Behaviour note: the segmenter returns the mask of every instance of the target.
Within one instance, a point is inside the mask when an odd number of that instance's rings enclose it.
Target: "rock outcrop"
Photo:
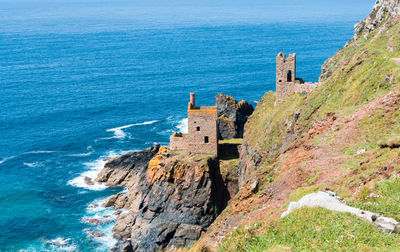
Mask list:
[[[232,97],[227,95],[222,94],[218,94],[215,98],[215,104],[218,110],[218,123],[219,135],[220,139],[242,138],[244,131],[244,126],[249,116],[253,113],[254,109],[252,105],[247,102],[248,101],[243,100],[239,102]]]
[[[397,22],[400,17],[400,0],[378,0],[375,4],[371,13],[365,18],[354,26],[354,34],[353,39],[347,42],[346,46],[353,45],[356,47],[360,46],[356,41],[362,37],[365,39],[368,39],[370,34],[376,30],[378,35],[379,34],[385,31]],[[321,68],[321,74],[319,78],[319,82],[321,83],[331,76],[338,66],[344,63],[342,58],[340,61],[337,57],[332,57],[325,61]],[[396,47],[393,48],[392,46],[388,45],[388,50],[393,51]]]
[[[321,207],[333,211],[344,212],[353,214],[360,218],[373,224],[382,231],[386,233],[396,233],[400,232],[400,223],[392,218],[385,217],[371,212],[348,206],[342,202],[342,200],[334,193],[329,191],[312,193],[307,195],[302,198],[297,202],[291,202],[289,205],[288,210],[281,214],[281,218],[286,216],[295,210],[304,207]]]
[[[371,13],[364,19],[359,23],[355,25],[355,29],[354,38],[356,41],[363,33],[367,37],[368,35],[379,27],[391,17],[400,16],[400,0],[378,0],[375,4]]]
[[[127,193],[120,193],[112,196],[106,201],[105,206],[113,206],[117,209],[122,208],[128,210],[120,214],[113,230],[115,238],[119,240],[113,251],[155,251],[173,247],[182,247],[187,246],[197,240],[225,207],[230,197],[227,187],[219,171],[219,162],[217,158],[210,155],[190,155],[186,152],[172,152],[166,147],[155,146],[140,152],[128,153],[107,163],[104,168],[98,176],[97,180],[111,186],[127,186]]]

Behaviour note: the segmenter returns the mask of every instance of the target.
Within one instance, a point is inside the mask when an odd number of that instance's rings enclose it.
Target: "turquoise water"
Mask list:
[[[94,178],[104,164],[103,159],[132,150],[140,150],[156,143],[167,144],[171,132],[184,127],[188,92],[196,92],[198,104],[210,105],[218,92],[232,95],[237,99],[245,99],[255,105],[266,91],[274,90],[275,68],[275,57],[279,51],[296,52],[298,56],[298,76],[308,81],[317,81],[323,61],[332,55],[352,37],[353,25],[369,12],[373,1],[355,1],[350,4],[345,1],[304,1],[300,4],[293,1],[260,1],[248,2],[238,1],[204,2],[176,1],[160,2],[118,1],[110,2],[95,0],[82,2],[72,1],[22,1],[0,0],[0,225],[0,250],[55,251],[106,251],[113,243],[111,232],[114,217],[112,209],[105,209],[99,206],[105,197],[122,190],[97,184],[89,186],[82,181],[85,176]],[[87,216],[95,216],[103,220],[104,225],[96,226],[84,222]],[[101,238],[90,237],[91,229],[103,233]]]

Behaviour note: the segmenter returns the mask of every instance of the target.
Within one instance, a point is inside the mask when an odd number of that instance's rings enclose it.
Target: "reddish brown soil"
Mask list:
[[[291,192],[297,188],[310,185],[323,184],[329,187],[334,184],[339,179],[345,175],[342,166],[345,157],[342,151],[344,147],[353,145],[358,142],[360,135],[358,128],[361,120],[367,116],[371,115],[378,109],[384,113],[390,113],[399,108],[400,100],[400,87],[399,87],[354,111],[351,115],[343,118],[336,118],[333,113],[329,113],[325,120],[315,122],[311,130],[307,133],[305,137],[293,144],[285,153],[281,154],[277,161],[279,164],[279,173],[272,183],[262,192],[257,195],[251,192],[250,185],[257,177],[264,176],[267,174],[253,174],[254,178],[249,181],[240,192],[240,196],[230,204],[231,211],[225,216],[220,216],[215,222],[208,233],[203,239],[207,245],[216,244],[238,225],[261,220],[267,223],[271,220],[278,218],[283,210],[282,207],[289,197]],[[314,177],[315,181],[309,181],[310,177]],[[332,140],[328,141],[329,136],[333,135]],[[319,140],[318,144],[315,143],[317,136]],[[351,174],[346,174],[346,176],[351,176]]]

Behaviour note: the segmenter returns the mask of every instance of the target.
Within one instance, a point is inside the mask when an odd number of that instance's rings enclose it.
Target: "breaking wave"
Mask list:
[[[106,189],[107,187],[105,184],[96,182],[95,180],[98,174],[102,169],[107,161],[104,159],[111,158],[118,156],[118,154],[114,152],[109,152],[107,156],[102,156],[99,158],[91,162],[84,163],[84,164],[88,169],[82,173],[77,177],[73,179],[68,181],[68,184],[75,187],[88,189],[89,190],[95,190],[97,191]]]
[[[188,133],[188,118],[183,118],[185,119],[180,120],[177,126],[175,127],[177,128],[179,132],[186,133]]]
[[[112,207],[107,208],[103,206],[107,198],[100,198],[95,200],[89,204],[86,210],[87,215],[82,218],[81,221],[90,225],[90,227],[85,229],[88,239],[90,239],[100,243],[103,249],[108,250],[112,248],[116,244],[117,240],[113,236],[113,232],[112,230],[115,222],[118,216],[115,209]],[[122,211],[120,209],[121,213],[126,212],[126,210]]]
[[[113,132],[114,134],[114,136],[110,138],[116,138],[120,139],[125,138],[127,134],[123,130],[131,127],[136,126],[148,125],[153,124],[159,121],[160,120],[154,120],[150,121],[146,121],[146,122],[132,124],[126,125],[123,126],[110,129],[105,130],[108,132]]]
[[[12,156],[8,157],[0,159],[0,164],[2,164],[10,160],[15,158],[17,156]]]
[[[77,157],[84,157],[89,156],[94,153],[94,148],[92,146],[88,146],[87,148],[88,152],[84,153],[72,154],[68,156]]]

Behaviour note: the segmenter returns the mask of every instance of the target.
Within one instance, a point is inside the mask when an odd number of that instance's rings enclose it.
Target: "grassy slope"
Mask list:
[[[279,161],[285,150],[293,143],[293,139],[300,140],[306,134],[316,121],[326,119],[327,113],[334,112],[338,119],[350,115],[362,106],[367,104],[400,85],[400,67],[390,59],[400,57],[400,23],[398,23],[380,34],[375,33],[370,35],[368,40],[354,41],[335,55],[330,61],[333,74],[315,91],[305,96],[297,94],[293,95],[283,103],[274,108],[275,95],[271,91],[263,97],[246,126],[245,144],[263,155],[263,160],[257,170],[273,170],[273,174],[279,174],[281,166]],[[249,221],[227,236],[219,246],[220,251],[238,250],[255,251],[270,250],[274,251],[291,250],[333,250],[370,251],[374,250],[393,251],[400,251],[400,234],[392,235],[383,234],[369,224],[363,222],[351,215],[331,212],[321,209],[308,209],[304,208],[283,219],[261,219],[256,222]],[[341,167],[343,176],[336,179],[330,186],[351,205],[392,217],[400,220],[400,153],[400,149],[379,149],[377,141],[386,140],[400,135],[400,112],[386,113],[377,109],[373,114],[362,119],[357,129],[359,135],[357,142],[343,148],[341,157],[343,161]],[[283,210],[291,200],[297,200],[307,193],[321,189],[326,185],[317,181],[319,179],[310,178],[309,182],[291,193],[290,197],[279,210]],[[338,137],[334,130],[328,130],[322,137],[318,136],[312,139],[314,145],[328,147]],[[259,177],[264,188],[271,182],[271,176]],[[299,110],[301,114],[295,125],[288,123]],[[228,207],[222,216],[231,216],[233,207]],[[388,50],[388,46],[394,47],[393,52]],[[356,152],[363,150],[361,154]]]

